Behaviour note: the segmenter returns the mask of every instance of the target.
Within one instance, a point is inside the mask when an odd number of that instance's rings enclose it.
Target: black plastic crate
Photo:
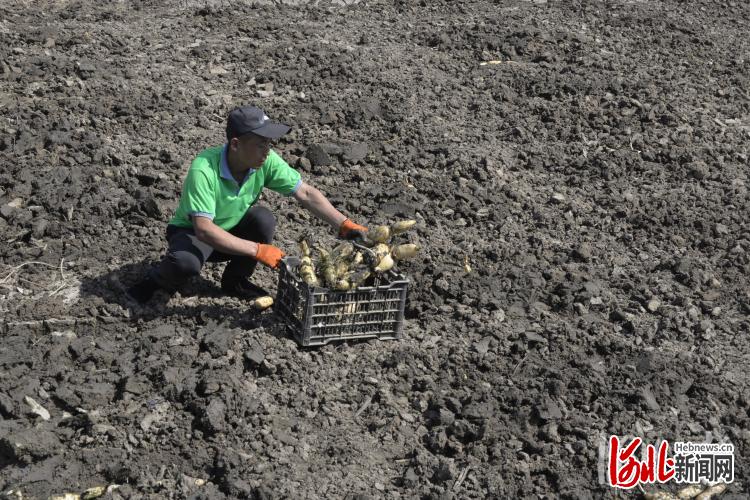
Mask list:
[[[309,287],[298,275],[299,259],[295,257],[286,257],[281,261],[277,294],[274,307],[276,312],[285,322],[300,345],[305,346],[320,346],[332,341],[375,338],[383,340],[400,338],[403,328],[405,306],[408,284],[408,280],[402,275],[390,271],[376,277],[372,286],[360,287],[355,290],[342,292],[320,287]]]

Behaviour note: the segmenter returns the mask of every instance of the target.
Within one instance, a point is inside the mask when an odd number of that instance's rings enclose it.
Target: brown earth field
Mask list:
[[[357,2],[35,1],[2,0],[0,9],[0,496],[11,499],[40,498],[110,486],[102,498],[594,499],[640,497],[644,492],[679,490],[675,482],[625,491],[611,488],[603,474],[608,436],[734,444],[734,478],[722,498],[750,498],[750,343],[750,179],[750,3],[743,1],[374,0]],[[294,127],[275,149],[347,216],[370,227],[407,218],[418,223],[405,237],[423,247],[417,258],[398,265],[410,281],[402,339],[332,342],[319,348],[300,348],[274,311],[255,312],[246,300],[223,296],[218,286],[224,263],[210,264],[174,296],[161,293],[145,307],[129,301],[123,292],[165,253],[165,225],[173,213],[189,163],[203,148],[223,144],[226,114],[234,106],[253,103]],[[267,190],[262,201],[278,218],[275,244],[295,256],[298,238],[307,232],[323,245],[335,244],[335,232],[288,198]],[[278,275],[266,266],[255,274],[256,282],[275,294]]]

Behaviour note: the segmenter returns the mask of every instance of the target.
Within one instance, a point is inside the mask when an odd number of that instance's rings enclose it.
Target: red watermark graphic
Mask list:
[[[669,454],[669,443],[665,439],[656,446],[652,444],[645,444],[641,438],[636,437],[629,441],[625,440],[621,443],[620,439],[614,435],[609,438],[606,455],[606,481],[611,487],[629,490],[641,484],[654,484],[672,481],[679,483],[697,484],[701,482],[717,482],[730,483],[734,481],[734,446],[730,443],[709,443],[677,442],[673,443],[673,454]],[[601,459],[605,458],[602,452]]]
[[[630,444],[621,448],[618,436],[611,436],[609,442],[608,480],[610,486],[625,489],[633,488],[638,484],[664,483],[672,479],[675,473],[674,458],[667,458],[668,442],[664,441],[658,446],[658,453],[653,444],[647,444],[645,454],[645,458],[639,459],[634,456],[642,444],[642,438],[634,438]]]

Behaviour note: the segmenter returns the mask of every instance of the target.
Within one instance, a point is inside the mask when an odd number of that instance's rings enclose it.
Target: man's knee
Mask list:
[[[170,252],[163,263],[160,275],[174,285],[178,285],[190,278],[199,275],[203,264],[197,256],[188,251],[178,251]]]
[[[179,273],[188,277],[192,277],[196,276],[200,273],[202,266],[201,260],[194,254],[188,251],[178,251],[170,254],[168,258],[172,264]]]
[[[203,261],[197,254],[187,250],[170,250],[152,275],[156,282],[163,288],[170,290],[175,290],[191,278],[199,274],[203,265]]]

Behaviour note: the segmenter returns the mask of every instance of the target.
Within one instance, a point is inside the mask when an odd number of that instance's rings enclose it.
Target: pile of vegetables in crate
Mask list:
[[[415,257],[420,247],[413,243],[398,243],[399,236],[405,233],[417,223],[413,219],[386,225],[377,226],[368,232],[363,240],[351,242],[346,241],[329,250],[319,245],[311,246],[306,236],[299,240],[299,246],[302,256],[298,271],[300,277],[308,286],[328,288],[339,291],[354,290],[363,285],[368,278],[390,271],[397,262]],[[313,250],[318,255],[314,257]]]

